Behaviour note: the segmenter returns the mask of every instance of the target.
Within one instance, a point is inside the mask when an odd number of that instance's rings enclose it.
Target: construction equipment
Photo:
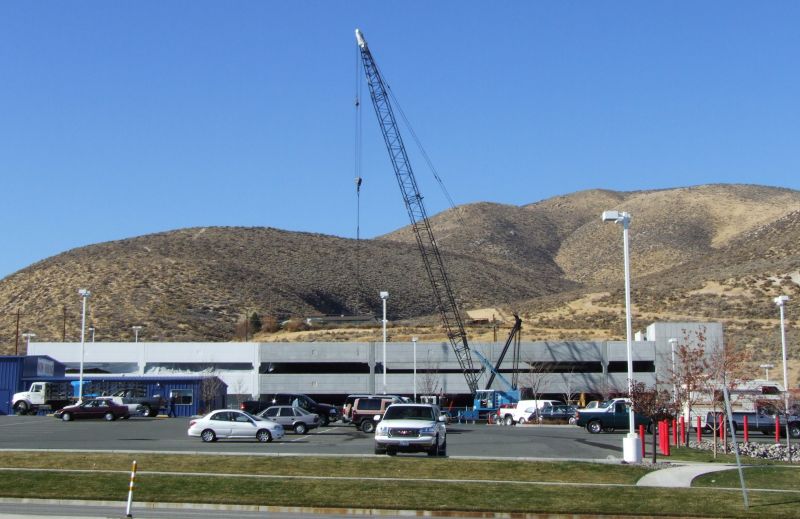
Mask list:
[[[372,55],[365,39],[360,30],[356,29],[355,33],[373,105],[405,204],[416,240],[433,292],[436,304],[450,342],[470,392],[473,396],[479,391],[478,384],[480,373],[475,369],[462,319],[423,202],[399,129],[390,100],[390,93]],[[511,334],[518,333],[520,320]]]

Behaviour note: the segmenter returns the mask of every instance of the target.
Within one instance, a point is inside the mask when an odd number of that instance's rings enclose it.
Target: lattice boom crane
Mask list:
[[[463,323],[456,302],[423,202],[394,114],[385,83],[360,30],[356,29],[356,35],[373,105],[405,204],[428,277],[431,283],[436,303],[452,347],[472,395],[477,391],[479,374],[475,370]]]

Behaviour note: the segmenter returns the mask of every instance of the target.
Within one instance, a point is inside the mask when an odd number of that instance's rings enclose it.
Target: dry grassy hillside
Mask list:
[[[431,221],[462,309],[489,308],[483,315],[508,315],[511,309],[521,311],[525,320],[524,339],[624,337],[621,227],[599,221],[605,208],[631,211],[631,248],[635,329],[657,320],[723,320],[729,338],[750,348],[764,362],[775,358],[777,311],[770,299],[783,292],[800,301],[800,192],[760,186],[714,185],[664,190],[621,193],[596,189],[557,197],[521,207],[489,203],[470,204],[433,216]],[[390,291],[389,318],[406,320],[390,329],[395,338],[443,339],[412,233],[407,227],[373,240],[356,241],[336,237],[263,228],[204,228],[181,230],[83,247],[46,259],[0,281],[0,348],[13,352],[16,312],[21,311],[21,331],[34,331],[38,340],[61,340],[66,322],[66,340],[76,340],[80,331],[78,287],[91,289],[90,320],[97,328],[97,340],[128,340],[133,324],[144,325],[143,336],[149,340],[231,340],[237,320],[253,312],[282,319],[302,315],[380,313],[378,290]],[[378,328],[265,333],[261,340],[377,340]],[[496,331],[486,325],[469,330],[479,340],[492,340]],[[795,302],[787,309],[790,342],[796,339]]]

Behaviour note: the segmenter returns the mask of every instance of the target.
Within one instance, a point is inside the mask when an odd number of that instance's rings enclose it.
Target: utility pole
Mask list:
[[[19,331],[20,319],[20,310],[18,309],[16,313],[16,330],[15,351],[15,355],[18,355],[19,345],[19,339],[20,335]]]
[[[65,304],[63,307],[63,329],[62,342],[66,342],[66,331],[67,311]]]

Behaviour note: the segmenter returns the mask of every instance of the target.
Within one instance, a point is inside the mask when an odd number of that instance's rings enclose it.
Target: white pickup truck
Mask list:
[[[110,395],[98,397],[98,399],[105,399],[113,401],[114,403],[128,407],[130,415],[139,415],[147,417],[156,416],[160,409],[164,407],[164,399],[159,395],[155,395],[151,397],[147,397],[146,393],[143,389],[129,388],[126,388],[115,391]]]
[[[561,402],[554,400],[519,400],[514,407],[507,407],[498,409],[496,417],[496,422],[506,425],[514,425],[515,423],[524,424],[530,420],[531,415],[538,412],[547,407],[561,404]]]

